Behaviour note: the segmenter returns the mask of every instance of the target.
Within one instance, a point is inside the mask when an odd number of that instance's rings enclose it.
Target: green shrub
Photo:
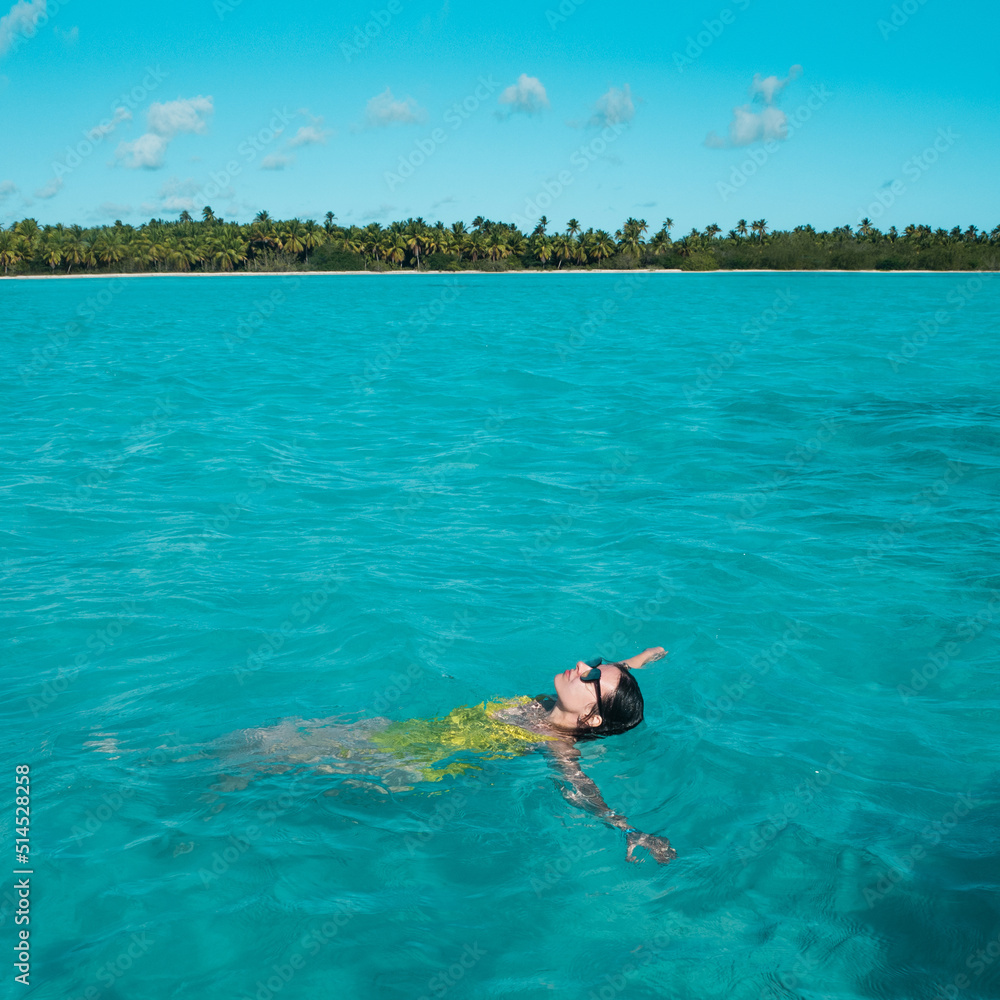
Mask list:
[[[425,256],[422,260],[422,267],[429,270],[448,271],[456,271],[461,270],[461,264],[458,255],[440,252],[436,252]]]
[[[681,258],[680,266],[682,270],[689,271],[704,271],[719,270],[719,265],[713,253],[709,251],[696,251],[687,256]]]
[[[639,262],[635,256],[626,252],[619,252],[607,259],[604,263],[604,267],[608,269],[628,270],[638,268]]]
[[[354,271],[365,270],[365,259],[359,254],[347,251],[329,244],[325,244],[315,250],[309,259],[310,269],[332,271]]]

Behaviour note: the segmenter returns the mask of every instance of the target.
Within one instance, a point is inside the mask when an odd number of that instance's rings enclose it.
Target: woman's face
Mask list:
[[[593,682],[587,683],[580,679],[593,669],[582,661],[578,661],[574,667],[555,676],[555,687],[558,707],[564,711],[579,717],[587,714],[597,705],[596,686]],[[604,664],[600,667],[601,673],[600,683],[602,703],[606,705],[619,682],[622,672],[616,665]]]

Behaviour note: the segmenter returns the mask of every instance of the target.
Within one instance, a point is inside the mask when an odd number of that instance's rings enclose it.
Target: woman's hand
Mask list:
[[[662,647],[652,647],[654,648],[647,649],[644,654],[645,659],[644,662],[646,664],[654,662],[662,658],[667,655],[667,651]]]
[[[633,852],[636,847],[645,847],[659,864],[667,863],[676,857],[676,851],[672,848],[668,839],[647,834],[637,831],[630,831],[626,836],[628,847],[626,860],[630,862],[637,862],[641,859],[633,857]]]

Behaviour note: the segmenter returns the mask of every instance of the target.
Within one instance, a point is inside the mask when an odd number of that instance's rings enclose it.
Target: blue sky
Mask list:
[[[992,228],[1000,223],[997,29],[1000,11],[984,0],[948,6],[940,0],[814,4],[756,0],[615,4],[602,0],[513,0],[497,5],[448,0],[267,4],[257,0],[184,0],[167,5],[78,0],[0,0],[0,224],[31,215],[44,223],[141,222],[211,205],[217,215],[247,221],[262,208],[275,217],[321,218],[332,210],[343,225],[410,217],[470,223],[476,215],[528,224],[544,212],[558,229],[570,218],[614,231],[628,215],[646,218],[655,230],[668,215],[678,231],[765,217],[773,227],[854,225],[865,214],[883,228],[915,222]]]

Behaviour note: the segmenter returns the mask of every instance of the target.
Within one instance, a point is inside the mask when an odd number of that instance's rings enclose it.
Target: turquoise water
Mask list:
[[[0,810],[5,843],[12,843],[14,764],[32,767],[32,997],[492,997],[990,997],[1000,989],[997,634],[1000,629],[997,496],[1000,279],[975,275],[756,274],[615,275],[609,274],[20,281],[2,282],[5,686],[1,715],[11,802]],[[622,835],[563,800],[542,754],[482,763],[481,770],[408,789],[243,752],[238,731],[294,720],[426,717],[491,697],[552,691],[552,675],[586,656],[622,657],[662,643],[671,654],[642,674],[647,723],[582,752],[608,803],[644,830],[671,838],[678,860],[627,865]],[[6,875],[2,935],[8,951],[14,934]]]

